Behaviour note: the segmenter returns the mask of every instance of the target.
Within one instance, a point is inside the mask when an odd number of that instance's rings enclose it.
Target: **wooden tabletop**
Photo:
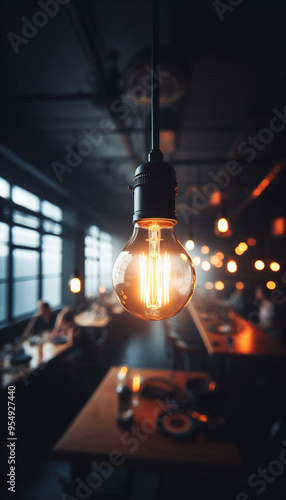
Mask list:
[[[95,310],[91,309],[84,311],[74,317],[74,320],[77,325],[83,327],[95,327],[93,328],[100,327],[104,328],[103,327],[107,326],[110,321],[110,317],[106,314],[98,315]]]
[[[220,323],[216,316],[209,314],[207,304],[204,309],[198,308],[194,304],[190,302],[187,307],[201,336],[207,350],[210,355],[234,355],[243,356],[247,355],[258,356],[286,356],[286,349],[281,343],[250,323],[245,319],[233,312],[232,321],[235,330],[228,333],[214,333],[211,329],[214,325]]]
[[[54,448],[54,455],[57,460],[69,461],[74,464],[89,464],[93,461],[110,460],[114,452],[119,453],[124,466],[137,469],[144,469],[165,473],[169,471],[204,477],[231,477],[236,478],[241,477],[242,465],[236,446],[232,442],[206,438],[201,429],[196,436],[188,440],[177,441],[162,434],[156,427],[156,416],[163,408],[165,403],[147,399],[140,399],[139,406],[134,408],[134,419],[133,426],[127,430],[120,429],[116,424],[117,398],[116,389],[119,367],[112,367],[88,402]],[[145,379],[149,377],[164,377],[169,378],[173,375],[172,381],[177,384],[183,390],[186,380],[192,376],[199,376],[195,373],[175,371],[136,369]]]
[[[3,361],[4,372],[2,376],[1,387],[3,389],[10,385],[16,383],[19,379],[23,379],[25,383],[32,372],[40,371],[45,365],[72,347],[72,340],[70,340],[64,344],[55,344],[50,340],[45,341],[39,345],[31,345],[30,340],[26,340],[21,345],[24,349],[26,354],[30,355],[32,358],[29,363],[18,365],[11,365],[10,361],[11,357],[11,353],[6,355]]]

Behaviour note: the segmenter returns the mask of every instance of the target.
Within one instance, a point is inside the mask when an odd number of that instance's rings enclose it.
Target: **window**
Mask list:
[[[96,226],[91,226],[88,231],[85,238],[85,293],[86,297],[93,297],[97,295],[100,289],[110,289],[112,285],[111,275],[112,273],[112,238],[109,234],[99,230]]]
[[[0,221],[0,323],[23,317],[34,312],[37,307],[37,302],[41,297],[53,307],[61,306],[62,296],[62,212],[60,208],[18,186],[12,186],[5,180],[0,178],[0,203],[2,207],[3,221]]]

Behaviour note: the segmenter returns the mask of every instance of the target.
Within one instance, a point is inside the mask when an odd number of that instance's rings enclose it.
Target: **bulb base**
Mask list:
[[[176,173],[174,169],[169,163],[161,161],[149,161],[137,167],[135,174],[133,183],[134,207],[133,223],[143,219],[168,219],[177,222],[176,207],[177,183]]]

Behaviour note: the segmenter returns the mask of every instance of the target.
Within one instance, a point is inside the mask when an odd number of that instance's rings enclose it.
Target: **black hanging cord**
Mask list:
[[[152,144],[148,159],[150,161],[162,161],[163,156],[159,146],[159,132],[160,128],[159,115],[159,72],[160,70],[159,65],[160,39],[159,32],[160,34],[159,25],[159,16],[160,0],[153,0],[152,4],[153,10],[152,46],[152,69],[151,102],[152,102],[151,109],[151,127],[152,131],[151,134]],[[155,78],[157,73],[157,79]]]

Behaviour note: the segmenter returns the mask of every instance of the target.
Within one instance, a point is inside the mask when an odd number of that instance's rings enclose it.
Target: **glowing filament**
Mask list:
[[[140,256],[140,294],[141,302],[144,302],[148,308],[157,309],[164,305],[169,303],[169,296],[170,262],[169,257],[166,251],[163,257],[160,253],[160,249],[161,233],[160,226],[153,224],[149,226],[148,234],[149,250],[149,254],[147,257],[143,252]]]

